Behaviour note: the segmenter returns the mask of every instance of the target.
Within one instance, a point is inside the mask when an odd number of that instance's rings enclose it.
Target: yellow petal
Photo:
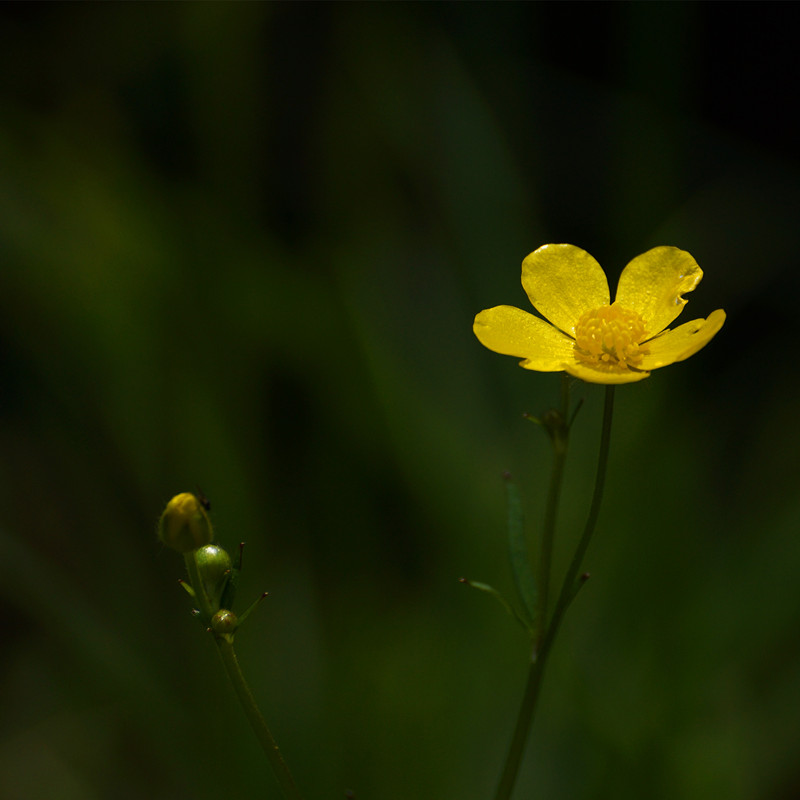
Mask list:
[[[538,311],[558,328],[570,335],[574,335],[574,326],[581,314],[590,309],[609,304],[609,290],[606,276],[598,262],[587,252],[575,246],[566,244],[548,244],[539,248],[524,259],[522,267],[522,284],[531,302]]]
[[[643,346],[650,352],[643,357],[640,366],[644,369],[650,370],[662,367],[686,359],[700,350],[712,339],[721,328],[727,316],[723,310],[716,310],[705,320],[699,319],[688,322],[674,329],[665,332]]]
[[[571,375],[586,382],[602,384],[619,384],[636,382],[647,378],[651,372],[628,369],[622,372],[606,371],[594,368],[582,362],[573,360],[572,362],[565,365],[565,371]]]
[[[626,309],[638,312],[645,323],[647,336],[651,337],[663,330],[680,314],[686,302],[682,295],[693,290],[701,280],[703,273],[691,255],[687,252],[674,247],[661,246],[650,250],[634,258],[625,268],[620,277],[615,302]]]
[[[473,330],[480,342],[489,349],[502,354],[516,356],[527,360],[521,365],[528,369],[543,371],[563,371],[565,361],[572,359],[573,341],[558,330],[543,320],[527,312],[511,306],[499,306],[480,312],[475,318]]]

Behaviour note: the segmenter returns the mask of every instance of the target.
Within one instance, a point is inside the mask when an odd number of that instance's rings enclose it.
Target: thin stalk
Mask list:
[[[562,616],[576,595],[581,583],[577,577],[595,529],[601,507],[605,485],[610,446],[614,401],[614,385],[606,385],[601,439],[594,490],[588,517],[581,537],[565,576],[551,623],[550,628],[558,625]]]
[[[564,614],[579,588],[578,572],[596,525],[604,491],[610,445],[611,427],[613,415],[614,385],[606,385],[605,399],[600,448],[592,502],[582,536],[566,574],[553,615],[535,652],[532,661],[514,732],[504,768],[495,796],[495,800],[510,800],[516,781],[538,701],[547,659]]]
[[[562,374],[560,409],[556,420],[547,425],[553,448],[553,458],[544,519],[540,554],[538,558],[536,628],[538,634],[537,649],[546,630],[552,566],[552,557],[559,503],[567,454],[569,402],[569,377]]]
[[[276,743],[261,713],[242,672],[230,637],[214,635],[227,674],[255,734],[269,761],[276,778],[287,800],[302,800],[302,796]]]
[[[513,791],[538,700],[541,686],[546,649],[543,647],[539,655],[531,664],[523,697],[520,707],[512,740],[507,756],[503,772],[495,794],[495,800],[509,800]]]

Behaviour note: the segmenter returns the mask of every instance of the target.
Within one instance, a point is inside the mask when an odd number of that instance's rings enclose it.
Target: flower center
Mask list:
[[[613,372],[622,372],[637,366],[648,352],[639,345],[645,334],[645,326],[640,314],[613,304],[586,311],[582,314],[575,326],[575,346],[574,350],[576,358],[594,367]]]

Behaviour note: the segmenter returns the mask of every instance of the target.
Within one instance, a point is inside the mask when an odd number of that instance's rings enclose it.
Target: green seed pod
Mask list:
[[[182,493],[172,498],[167,505],[159,521],[158,534],[160,541],[167,546],[181,553],[185,553],[207,545],[213,540],[213,532],[210,520],[202,504],[194,494],[188,493]]]
[[[232,564],[229,554],[222,548],[216,545],[209,544],[197,550],[194,554],[195,561],[208,599],[212,609],[220,609],[221,598],[231,576]]]
[[[213,617],[211,623],[211,628],[214,633],[219,636],[231,636],[235,631],[238,625],[238,618],[232,611],[225,609],[220,609]]]

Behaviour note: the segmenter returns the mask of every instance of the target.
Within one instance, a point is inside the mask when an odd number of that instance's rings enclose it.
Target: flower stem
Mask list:
[[[540,555],[538,562],[538,594],[536,628],[538,632],[537,650],[546,629],[552,567],[552,556],[559,502],[567,453],[568,437],[569,391],[569,376],[562,375],[560,408],[557,414],[557,420],[548,427],[553,447],[553,461],[547,498]]]
[[[228,677],[259,742],[267,757],[285,798],[289,800],[302,800],[302,796],[276,743],[259,709],[241,670],[232,642],[232,637],[214,635]]]
[[[614,398],[614,385],[606,385],[605,399],[600,448],[594,490],[588,517],[580,540],[564,579],[554,611],[534,652],[513,736],[502,775],[495,794],[495,800],[510,800],[515,785],[539,697],[546,661],[563,617],[581,585],[578,572],[596,526],[603,495],[609,454]],[[558,490],[552,491],[552,481],[557,477],[560,483],[563,471],[563,462],[558,466],[559,455],[556,450],[546,520],[552,519],[554,526],[556,509],[549,508],[549,504],[558,502]],[[547,527],[544,536],[548,536]],[[564,442],[566,453],[566,438]]]
[[[594,532],[598,518],[603,496],[607,471],[614,403],[614,385],[607,385],[606,389],[600,448],[593,496],[587,520],[581,537],[565,576],[549,628],[554,636],[563,615],[577,593],[582,583],[578,577],[578,573]]]

